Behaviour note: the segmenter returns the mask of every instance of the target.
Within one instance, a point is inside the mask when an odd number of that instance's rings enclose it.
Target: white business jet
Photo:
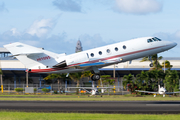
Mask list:
[[[105,46],[92,49],[68,55],[64,54],[66,53],[60,54],[58,54],[47,51],[43,49],[38,48],[25,44],[17,42],[5,45],[4,46],[6,49],[10,51],[13,56],[14,56],[21,62],[26,66],[28,72],[31,73],[68,73],[84,71],[91,70],[94,75],[90,78],[95,81],[100,79],[100,77],[99,72],[100,74],[99,68],[110,65],[128,61],[132,61],[134,59],[141,58],[146,56],[150,56],[161,52],[166,51],[176,46],[177,44],[178,43],[167,41],[163,41],[160,39],[156,37],[144,37],[142,38],[133,39],[126,41],[117,43]]]
[[[138,92],[150,93],[154,94],[154,96],[155,98],[157,93],[158,94],[163,95],[164,98],[167,93],[169,95],[175,93],[180,93],[180,91],[176,92],[167,92],[165,88],[164,87],[160,87],[160,85],[158,85],[158,91],[156,92],[147,91],[135,90]]]

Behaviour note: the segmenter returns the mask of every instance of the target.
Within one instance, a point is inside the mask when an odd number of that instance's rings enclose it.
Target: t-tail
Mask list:
[[[45,49],[35,47],[21,43],[17,42],[16,43],[8,44],[9,45],[4,45],[5,48],[11,52],[12,56],[16,57],[20,62],[24,64],[26,68],[31,69],[43,69],[51,67],[53,67],[51,66],[58,63],[56,59],[57,59],[62,56],[65,56],[65,54],[58,54],[44,50]]]

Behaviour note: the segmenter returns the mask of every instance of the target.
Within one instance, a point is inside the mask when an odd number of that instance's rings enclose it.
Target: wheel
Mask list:
[[[153,63],[152,63],[148,66],[153,67]]]
[[[90,78],[94,81],[96,81],[100,79],[100,75],[96,74],[95,74]]]

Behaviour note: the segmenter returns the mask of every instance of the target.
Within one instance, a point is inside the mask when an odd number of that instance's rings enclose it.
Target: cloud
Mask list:
[[[27,31],[27,33],[33,36],[35,36],[36,34],[36,36],[41,38],[42,36],[43,38],[47,36],[49,32],[50,33],[52,31],[56,24],[57,23],[56,20],[50,19],[40,19],[33,22],[33,23]]]
[[[156,36],[159,37],[164,40],[174,41],[179,42],[180,42],[180,30],[175,31],[177,32],[172,33],[168,33],[162,32],[156,33],[152,36]]]
[[[81,1],[82,0],[57,0],[53,1],[53,3],[54,7],[55,6],[62,11],[75,12],[83,12],[81,11],[82,7],[81,9],[81,3],[80,5]]]
[[[161,11],[162,9],[162,3],[157,1],[158,0],[115,0],[115,6],[113,8],[114,11],[121,13],[137,14],[142,15],[152,13],[156,13]]]
[[[83,46],[83,50],[91,49],[94,48],[102,46],[107,45],[107,43],[103,41],[102,36],[101,38],[100,34],[95,34],[91,36],[88,34],[82,34],[84,35],[80,35],[79,39],[81,42]]]
[[[164,56],[168,56],[166,55],[173,57],[178,57],[179,56],[180,42],[180,30],[175,31],[177,32],[172,33],[168,33],[162,32],[156,33],[152,36],[155,36],[159,38],[164,41],[164,40],[169,41],[176,42],[177,44],[177,46],[167,52],[164,53]]]
[[[6,8],[5,7],[4,1],[1,5],[0,3],[0,12],[4,12],[4,11],[8,12],[8,9]]]

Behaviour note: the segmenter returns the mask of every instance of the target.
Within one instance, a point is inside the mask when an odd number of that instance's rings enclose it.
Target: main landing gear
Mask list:
[[[152,67],[153,67],[153,63],[150,63],[149,66]]]
[[[93,74],[91,77],[92,82],[93,81],[96,81],[100,79],[100,75],[98,74]]]
[[[152,58],[152,56],[149,56],[149,60],[152,62],[148,65],[151,67],[153,67]]]
[[[100,73],[99,69],[95,66],[93,66],[91,72],[92,74],[91,79],[92,81],[96,81],[100,79],[100,77],[99,73]]]

